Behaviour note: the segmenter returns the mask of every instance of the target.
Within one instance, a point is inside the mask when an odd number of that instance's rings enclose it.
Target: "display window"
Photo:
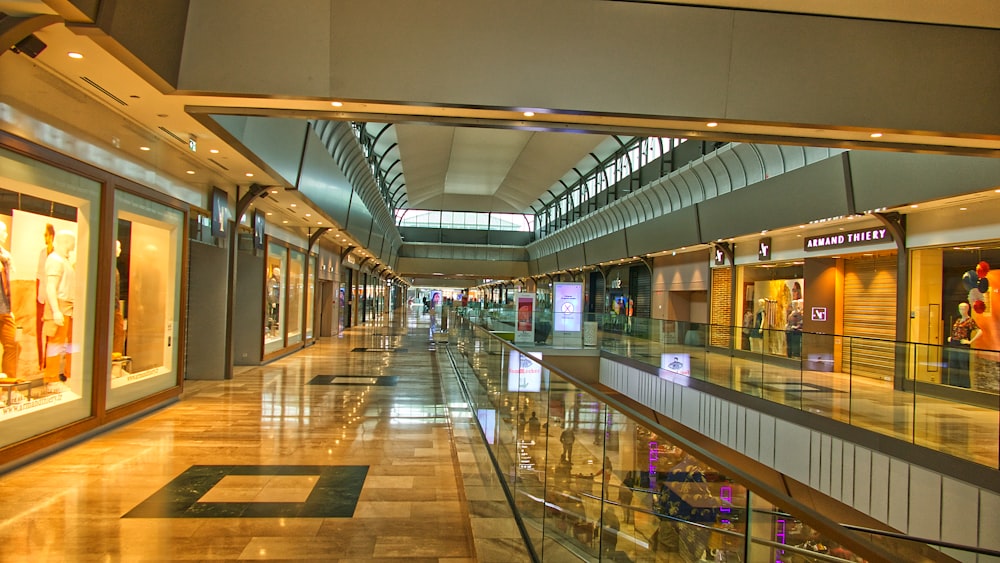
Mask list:
[[[913,375],[917,380],[995,394],[1000,392],[1000,314],[993,307],[1000,298],[1000,243],[981,243],[955,247],[912,250],[911,256],[911,308],[910,339],[925,346],[918,346]]]
[[[303,339],[303,311],[305,254],[297,250],[290,248],[289,255],[288,293],[287,320],[288,325],[287,334],[287,345],[291,345],[301,343]]]
[[[0,382],[0,446],[8,445],[85,418],[92,414],[93,361],[96,275],[97,238],[91,234],[96,231],[101,185],[96,182],[0,148],[0,346],[2,350],[2,372]]]
[[[314,313],[316,302],[316,274],[318,270],[319,262],[317,254],[310,257],[310,264],[308,269],[307,284],[306,314],[305,335],[306,339],[313,339]]]
[[[805,291],[802,267],[796,265],[780,267],[746,267],[742,269],[742,286],[738,298],[741,308],[741,348],[756,353],[795,358],[801,356],[801,336],[805,298]]]
[[[107,406],[111,409],[176,385],[177,381],[179,324],[184,214],[178,210],[126,192],[116,191],[115,266],[113,285],[111,336],[112,347]]]
[[[285,347],[285,323],[286,283],[285,276],[287,272],[287,247],[270,240],[267,246],[265,291],[264,348],[265,355],[278,351]]]

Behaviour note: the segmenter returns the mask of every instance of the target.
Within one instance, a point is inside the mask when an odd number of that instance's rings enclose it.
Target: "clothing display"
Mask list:
[[[971,384],[969,372],[971,349],[971,343],[977,335],[979,328],[975,320],[968,315],[968,305],[964,303],[960,307],[960,317],[954,321],[948,341],[947,356],[947,384],[958,387],[970,388]]]
[[[75,273],[73,265],[69,261],[69,254],[75,247],[75,236],[69,232],[63,231],[56,234],[54,252],[48,256],[45,267],[47,295],[43,330],[46,337],[46,365],[43,373],[45,384],[52,384],[67,380],[71,377],[72,349],[72,322],[75,293]]]

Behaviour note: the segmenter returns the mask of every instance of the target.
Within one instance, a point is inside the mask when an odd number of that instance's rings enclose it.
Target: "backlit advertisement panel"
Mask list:
[[[555,282],[553,286],[553,307],[554,321],[553,325],[556,332],[580,332],[582,328],[583,299],[582,301],[583,287],[582,283],[571,283]]]
[[[539,392],[541,389],[541,382],[542,366],[530,357],[522,354],[516,350],[511,350],[509,355],[508,372],[508,391],[513,392]],[[542,353],[533,354],[541,359]]]

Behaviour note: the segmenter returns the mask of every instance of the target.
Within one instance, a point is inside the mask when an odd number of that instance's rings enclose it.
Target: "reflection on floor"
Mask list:
[[[410,325],[382,322],[351,330],[263,367],[241,368],[230,381],[187,381],[181,402],[0,477],[0,561],[320,560],[324,561],[526,561],[495,479],[482,476],[481,444],[444,354],[438,354],[427,336],[426,321],[418,328],[411,318]],[[367,348],[367,353],[349,353],[356,348]]]
[[[860,376],[852,377],[842,373],[801,370],[768,361],[754,360],[706,351],[702,348],[677,345],[664,345],[636,338],[604,334],[600,348],[658,366],[661,353],[686,353],[690,355],[692,376],[716,384],[910,442],[995,468],[1000,464],[1000,419],[996,408],[987,408],[896,390],[890,382]]]

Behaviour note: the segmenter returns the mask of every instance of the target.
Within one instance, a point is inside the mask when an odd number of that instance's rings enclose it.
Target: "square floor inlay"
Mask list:
[[[283,517],[324,518],[352,517],[368,471],[368,466],[225,465],[200,465],[191,467],[126,514],[122,518],[198,518]]]
[[[376,377],[370,376],[344,375],[317,375],[307,383],[310,385],[353,385],[376,386],[395,386],[398,382],[399,376],[380,376]]]

